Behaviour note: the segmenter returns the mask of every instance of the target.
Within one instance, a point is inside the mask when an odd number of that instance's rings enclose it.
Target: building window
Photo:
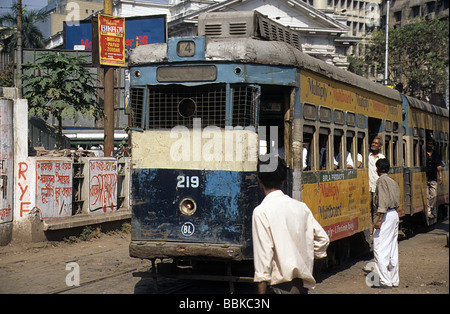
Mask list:
[[[435,12],[436,8],[435,6],[435,2],[433,1],[431,1],[427,3],[426,6],[427,11],[426,14],[432,13]]]
[[[415,18],[420,16],[420,6],[413,6],[412,8],[411,6],[410,16],[411,18]]]

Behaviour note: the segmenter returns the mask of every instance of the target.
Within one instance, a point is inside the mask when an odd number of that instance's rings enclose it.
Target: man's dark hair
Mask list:
[[[261,181],[264,186],[268,189],[281,189],[283,182],[286,178],[287,172],[287,167],[285,161],[277,156],[278,162],[277,168],[271,172],[261,171],[261,165],[269,165],[272,158],[267,158],[267,161],[258,160],[258,177]]]
[[[384,158],[383,159],[379,159],[376,163],[376,167],[380,173],[388,173],[390,169],[390,163],[388,159]]]

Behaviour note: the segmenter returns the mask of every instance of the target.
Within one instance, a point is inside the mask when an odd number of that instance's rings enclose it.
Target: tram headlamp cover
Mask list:
[[[179,205],[179,208],[182,214],[189,216],[193,215],[196,211],[197,208],[194,200],[190,198],[186,198],[182,200]]]
[[[179,114],[185,118],[189,118],[193,116],[196,112],[197,108],[197,104],[196,103],[193,99],[189,98],[185,98],[181,100],[178,105],[178,110]]]

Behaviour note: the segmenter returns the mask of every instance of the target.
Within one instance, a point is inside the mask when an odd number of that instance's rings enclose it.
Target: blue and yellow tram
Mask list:
[[[220,35],[177,38],[169,38],[167,43],[139,46],[130,56],[131,91],[132,199],[132,236],[130,256],[151,259],[242,261],[252,259],[251,221],[252,212],[262,199],[256,178],[257,160],[266,153],[278,153],[284,157],[290,170],[283,192],[306,203],[334,242],[357,235],[368,235],[371,227],[368,182],[368,149],[374,136],[384,138],[383,153],[392,161],[392,177],[400,184],[402,193],[409,195],[401,201],[401,216],[415,214],[423,204],[423,196],[416,196],[416,174],[423,179],[423,167],[414,168],[411,151],[416,148],[415,129],[433,130],[443,156],[448,164],[448,111],[432,109],[434,116],[429,118],[429,112],[394,90],[335,67],[305,54],[288,42],[257,39],[240,33],[238,37]],[[448,202],[448,183],[440,188],[440,203]],[[208,31],[208,22],[198,22]],[[432,119],[421,125],[420,119]],[[448,165],[445,174],[448,181]]]

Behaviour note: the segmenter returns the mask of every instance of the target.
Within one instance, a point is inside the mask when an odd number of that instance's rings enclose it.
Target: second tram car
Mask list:
[[[137,47],[130,56],[131,90],[132,198],[132,236],[130,256],[149,259],[198,260],[244,261],[252,258],[251,220],[252,212],[262,199],[256,178],[257,160],[266,153],[277,153],[284,157],[290,172],[283,192],[306,203],[334,243],[357,234],[368,236],[371,226],[368,183],[368,149],[373,138],[379,136],[384,139],[383,152],[390,160],[392,167],[391,176],[400,184],[402,195],[400,216],[423,212],[426,199],[426,183],[424,179],[424,148],[425,132],[432,134],[447,165],[448,161],[448,111],[404,96],[397,91],[328,64],[303,53],[292,45],[295,40],[290,30],[268,20],[256,12],[235,12],[223,20],[217,15],[199,18],[200,33],[207,36],[179,38],[169,38],[167,44],[154,44]],[[286,41],[262,40],[251,37],[265,30],[273,30]],[[440,187],[439,204],[448,203],[448,184]],[[445,178],[448,182],[448,168],[444,166]],[[228,35],[220,35],[223,29],[228,29]]]

